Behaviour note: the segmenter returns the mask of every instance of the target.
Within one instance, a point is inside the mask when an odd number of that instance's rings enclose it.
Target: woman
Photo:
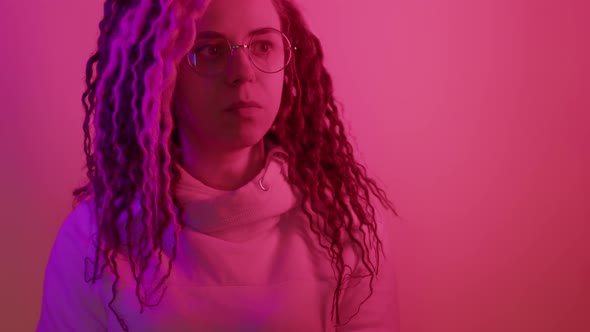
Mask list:
[[[153,0],[119,1],[106,0],[97,51],[89,60],[86,72],[87,89],[83,97],[86,113],[84,125],[88,183],[74,192],[78,205],[62,224],[46,269],[42,311],[37,331],[395,331],[398,325],[393,263],[382,258],[386,224],[377,223],[374,206],[369,199],[369,191],[395,212],[391,202],[354,158],[334,101],[331,79],[324,66],[320,41],[310,32],[300,12],[290,0]]]

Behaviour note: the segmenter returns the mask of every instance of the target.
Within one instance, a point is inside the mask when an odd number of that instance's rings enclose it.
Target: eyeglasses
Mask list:
[[[298,47],[293,47],[288,37],[281,31],[271,28],[267,28],[258,31],[251,35],[249,43],[244,45],[233,45],[226,39],[222,37],[212,38],[197,42],[195,46],[187,56],[188,63],[196,73],[208,76],[220,74],[225,71],[230,59],[238,48],[246,48],[248,52],[248,56],[250,60],[256,68],[265,73],[275,73],[284,69],[290,62],[293,56],[293,52]]]

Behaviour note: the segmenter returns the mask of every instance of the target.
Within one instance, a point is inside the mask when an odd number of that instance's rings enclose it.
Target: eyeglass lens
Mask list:
[[[290,42],[282,32],[272,29],[264,29],[252,35],[248,49],[248,55],[253,64],[260,70],[267,73],[272,73],[277,72],[283,69],[291,58]],[[209,38],[202,41],[197,41],[196,45],[193,51],[189,56],[191,64],[198,72],[206,74],[216,74],[224,71],[230,59],[232,52],[229,42],[224,38]],[[234,52],[240,51],[235,49]]]

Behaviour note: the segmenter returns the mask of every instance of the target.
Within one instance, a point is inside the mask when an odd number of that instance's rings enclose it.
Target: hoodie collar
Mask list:
[[[192,176],[183,168],[179,164],[180,178],[176,188],[176,196],[183,209],[182,219],[188,227],[201,233],[218,235],[224,232],[235,231],[235,227],[239,227],[256,224],[262,221],[273,220],[278,223],[278,217],[296,206],[296,198],[291,186],[288,181],[288,167],[286,159],[287,154],[283,148],[277,145],[269,145],[264,168],[249,182],[236,190],[228,191],[211,188]]]

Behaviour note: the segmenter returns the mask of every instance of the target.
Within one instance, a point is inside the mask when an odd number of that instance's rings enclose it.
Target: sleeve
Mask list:
[[[45,272],[41,312],[36,331],[41,332],[82,331],[107,331],[107,313],[101,300],[98,284],[86,283],[84,274],[86,253],[90,242],[90,218],[89,209],[82,203],[63,222],[52,248]]]
[[[396,332],[400,331],[400,324],[396,273],[393,259],[392,224],[378,222],[377,233],[382,242],[385,258],[380,252],[379,273],[374,276],[373,285],[373,292],[369,298],[370,290],[370,275],[363,278],[349,278],[346,284],[340,303],[340,313],[341,325],[336,328],[336,332]],[[357,263],[353,275],[368,275],[368,271],[360,259]],[[376,264],[374,254],[370,259]]]

